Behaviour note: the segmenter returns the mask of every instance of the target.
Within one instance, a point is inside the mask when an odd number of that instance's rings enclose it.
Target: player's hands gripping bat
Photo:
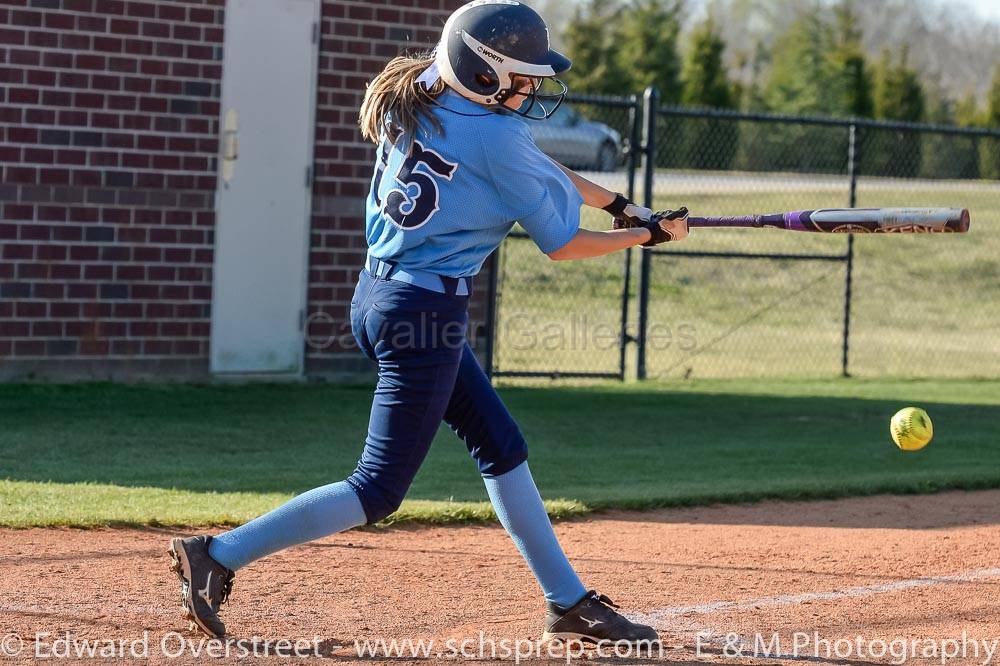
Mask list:
[[[643,244],[644,247],[652,247],[666,242],[682,240],[688,236],[689,229],[688,224],[688,210],[685,206],[675,210],[666,210],[655,213],[646,224],[642,225],[651,232],[651,240]]]
[[[666,242],[680,240],[688,235],[687,217],[688,213],[687,208],[681,208],[675,211],[671,210],[662,211],[655,213],[649,209],[634,204],[619,193],[615,200],[604,209],[614,216],[613,229],[634,228],[645,228],[651,232],[651,239],[642,246],[652,247]]]
[[[615,200],[603,209],[614,217],[613,229],[632,228],[643,226],[655,214],[652,210],[638,205],[628,199],[620,194],[616,194]]]

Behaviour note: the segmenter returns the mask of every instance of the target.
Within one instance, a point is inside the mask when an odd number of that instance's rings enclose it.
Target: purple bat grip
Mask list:
[[[803,221],[803,217],[808,218],[810,211],[795,211],[781,214],[709,217],[690,217],[688,221],[689,227],[695,228],[700,227],[725,228],[749,228],[772,227],[789,230],[803,231],[807,229]]]

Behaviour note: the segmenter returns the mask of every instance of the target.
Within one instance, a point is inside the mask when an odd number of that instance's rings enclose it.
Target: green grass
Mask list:
[[[639,508],[780,498],[813,498],[889,492],[900,493],[1000,486],[1000,385],[987,381],[768,380],[728,381],[705,380],[631,384],[603,383],[574,387],[552,385],[506,388],[501,392],[529,440],[531,466],[552,514],[563,518],[609,507]],[[74,386],[8,385],[0,387],[0,525],[18,527],[56,525],[227,525],[245,521],[305,490],[349,475],[362,445],[370,399],[369,387],[305,386]],[[442,430],[396,521],[461,522],[492,517],[477,468],[453,434]],[[888,441],[888,418],[908,403],[925,407],[935,421],[936,440],[921,453],[902,454]]]
[[[855,236],[850,371],[859,377],[994,377],[1000,375],[1000,213],[1000,193],[995,183],[930,184],[925,190],[863,180],[859,188],[858,206],[953,206],[970,208],[973,224],[970,235]],[[653,377],[830,377],[840,373],[846,266],[841,263],[657,257],[653,261],[649,322],[662,343],[649,353],[648,370]],[[583,370],[613,372],[618,369],[618,351],[612,335],[619,329],[623,264],[622,255],[581,262],[549,263],[528,241],[509,240],[505,246],[497,362],[502,370]],[[657,209],[683,204],[701,214],[741,214],[846,205],[846,190],[760,191],[684,191],[681,186],[670,192],[668,174],[655,201]],[[847,237],[765,230],[696,230],[676,251],[843,254]],[[588,211],[583,223],[589,228],[607,228],[607,216]],[[637,331],[635,297],[630,302],[629,331]],[[633,262],[633,276],[638,276],[638,255]]]

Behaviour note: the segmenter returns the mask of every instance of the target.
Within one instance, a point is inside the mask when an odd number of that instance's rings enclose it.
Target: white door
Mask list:
[[[228,0],[226,10],[222,91],[221,146],[215,241],[211,342],[211,371],[217,373],[301,375],[303,368],[303,325],[306,300],[314,122],[318,57],[317,32],[321,0]]]

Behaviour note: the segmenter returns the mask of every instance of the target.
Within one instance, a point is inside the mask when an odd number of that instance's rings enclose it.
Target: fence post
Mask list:
[[[638,96],[632,94],[630,98],[631,104],[628,111],[629,135],[628,141],[626,197],[630,200],[635,201],[635,182],[642,134],[640,122],[642,106]],[[621,311],[620,348],[619,369],[620,377],[623,382],[626,376],[627,347],[629,343],[636,341],[628,334],[629,305],[632,276],[632,264],[633,252],[631,247],[625,251]]]
[[[489,258],[489,274],[486,317],[487,345],[485,353],[485,371],[489,380],[493,380],[495,352],[497,333],[496,329],[497,323],[496,313],[497,309],[498,285],[500,266],[499,255],[503,248],[498,247]]]
[[[658,114],[660,95],[656,88],[650,87],[644,91],[643,104],[644,198],[643,206],[654,209],[653,192],[656,161],[656,123]],[[645,380],[647,376],[646,362],[647,342],[648,310],[651,257],[649,252],[641,251],[639,298],[638,347],[637,376],[639,380]]]
[[[843,377],[850,377],[849,368],[849,353],[852,293],[853,264],[854,254],[854,234],[848,234],[846,256],[845,297],[842,342],[842,366],[841,373]],[[856,123],[851,123],[849,127],[848,161],[849,191],[849,207],[855,208],[857,200],[858,160],[858,127]]]

